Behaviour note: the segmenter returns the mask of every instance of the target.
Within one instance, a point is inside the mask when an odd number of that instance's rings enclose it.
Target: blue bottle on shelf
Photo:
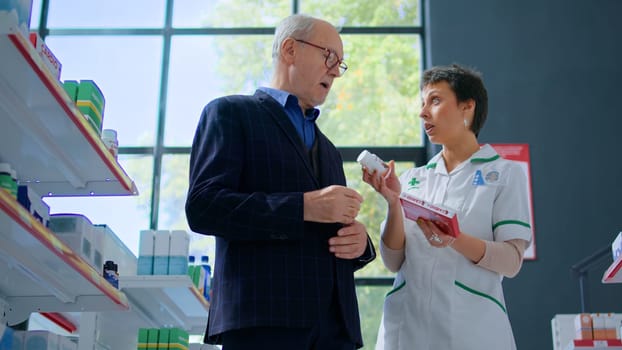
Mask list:
[[[205,282],[203,290],[203,294],[206,300],[210,302],[210,296],[211,274],[211,266],[207,263],[209,263],[209,256],[205,255],[204,255],[202,256],[201,257],[201,266],[204,270],[205,274]]]

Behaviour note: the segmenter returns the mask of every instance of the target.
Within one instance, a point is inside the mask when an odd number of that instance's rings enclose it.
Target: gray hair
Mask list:
[[[276,28],[273,46],[272,55],[273,62],[276,63],[280,55],[281,45],[283,41],[290,37],[304,40],[309,38],[317,19],[308,15],[302,14],[294,14],[283,19]]]

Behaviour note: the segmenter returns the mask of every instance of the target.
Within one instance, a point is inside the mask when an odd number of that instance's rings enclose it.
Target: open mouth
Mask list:
[[[428,133],[434,128],[434,125],[427,123],[425,123],[424,126],[425,132]]]
[[[330,84],[325,82],[321,82],[320,85],[326,89],[329,89],[330,88]]]

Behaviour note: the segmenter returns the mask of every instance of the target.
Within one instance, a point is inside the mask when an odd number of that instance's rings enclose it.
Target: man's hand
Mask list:
[[[354,259],[360,257],[365,251],[368,241],[368,237],[364,225],[358,221],[354,221],[353,223],[340,229],[337,233],[337,236],[329,239],[329,248],[330,252],[334,253],[337,258],[348,259]]]
[[[338,223],[349,224],[353,223],[355,218],[358,214],[363,197],[354,190],[343,186],[333,185],[319,190],[304,193],[304,220],[308,221],[326,223]]]

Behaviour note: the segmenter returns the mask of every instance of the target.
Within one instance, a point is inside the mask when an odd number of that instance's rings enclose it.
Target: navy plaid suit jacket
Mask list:
[[[219,343],[219,335],[228,330],[250,327],[313,327],[317,322],[320,310],[328,308],[335,289],[348,333],[353,341],[362,346],[360,325],[353,272],[375,258],[375,251],[370,239],[364,256],[351,260],[338,259],[328,251],[328,241],[342,225],[305,222],[303,218],[303,192],[314,191],[333,184],[346,185],[341,156],[334,145],[316,128],[320,177],[316,179],[307,150],[281,105],[266,93],[258,90],[253,96],[234,95],[219,98],[209,103],[202,112],[193,143],[190,162],[189,189],[186,204],[186,214],[190,228],[195,232],[216,236],[216,255],[212,285],[213,291],[205,340],[210,343]]]

